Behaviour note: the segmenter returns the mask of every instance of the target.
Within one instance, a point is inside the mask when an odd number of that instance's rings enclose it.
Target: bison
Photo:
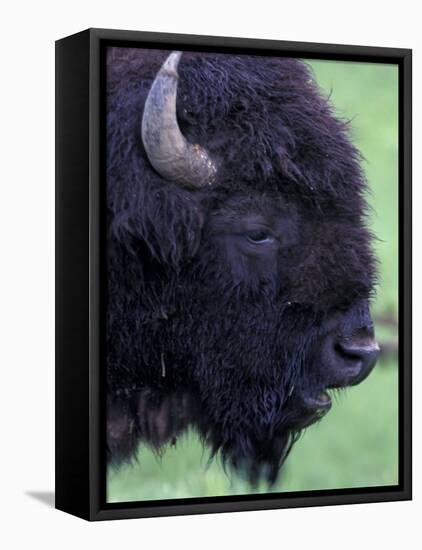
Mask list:
[[[372,236],[367,226],[366,182],[361,167],[361,155],[350,141],[348,124],[335,116],[329,100],[321,94],[308,66],[302,60],[279,57],[119,48],[108,48],[106,113],[107,245],[107,450],[111,465],[131,461],[141,443],[160,451],[188,429],[195,429],[213,457],[217,453],[228,466],[254,483],[263,480],[274,484],[282,464],[300,431],[324,417],[332,404],[328,390],[358,384],[369,374],[379,353],[369,309],[376,281],[376,262],[371,246]]]

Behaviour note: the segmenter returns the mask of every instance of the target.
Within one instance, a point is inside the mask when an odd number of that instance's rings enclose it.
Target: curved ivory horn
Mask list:
[[[176,105],[178,78],[177,67],[183,52],[172,52],[162,66],[153,83],[146,100],[142,121],[142,141],[149,160],[154,168],[163,178],[187,187],[200,188],[213,183],[216,173],[216,167],[204,148],[190,143],[184,137],[177,122]]]

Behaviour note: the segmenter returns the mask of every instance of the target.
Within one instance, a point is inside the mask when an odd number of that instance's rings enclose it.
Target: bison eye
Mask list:
[[[269,233],[266,231],[261,230],[257,231],[251,232],[246,235],[247,240],[251,243],[256,244],[269,244],[274,242],[275,238]]]

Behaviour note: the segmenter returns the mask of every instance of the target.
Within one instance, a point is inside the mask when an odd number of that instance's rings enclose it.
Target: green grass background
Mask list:
[[[398,482],[398,416],[397,363],[393,356],[379,362],[371,376],[360,385],[335,396],[332,409],[322,422],[309,428],[295,445],[283,469],[282,474],[272,491],[276,492],[392,485]],[[351,137],[364,156],[364,167],[370,186],[369,202],[372,207],[370,223],[378,239],[375,246],[380,263],[380,285],[372,308],[375,317],[397,318],[398,298],[398,224],[397,203],[398,181],[398,73],[395,65],[324,61],[308,61],[324,94],[330,94],[338,116],[351,121]],[[209,464],[207,451],[203,449],[195,434],[191,433],[179,440],[175,448],[169,448],[160,460],[147,448],[140,449],[137,463],[117,470],[110,470],[107,479],[107,500],[111,502],[227,495],[270,491],[264,484],[253,489],[243,480],[225,473],[217,459]],[[379,339],[397,339],[396,329],[385,327],[381,323],[376,326]]]

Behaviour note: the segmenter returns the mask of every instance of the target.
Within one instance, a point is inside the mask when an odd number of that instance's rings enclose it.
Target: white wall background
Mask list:
[[[133,548],[271,548],[348,549],[418,547],[422,514],[421,495],[421,407],[417,399],[414,408],[414,461],[415,469],[414,502],[303,509],[113,522],[90,524],[59,512],[29,494],[52,491],[54,483],[53,441],[54,293],[54,40],[89,27],[119,28],[126,29],[414,48],[414,122],[417,131],[421,113],[421,62],[422,48],[418,4],[409,0],[397,2],[358,0],[343,2],[332,0],[230,2],[226,0],[159,0],[130,1],[125,0],[3,2],[1,9],[0,122],[0,187],[0,381],[0,543],[3,548],[112,548],[129,546]],[[416,396],[421,392],[420,345],[421,261],[418,244],[422,235],[422,216],[415,215],[415,331],[414,387]],[[419,184],[421,138],[415,131],[414,202],[421,205]]]

